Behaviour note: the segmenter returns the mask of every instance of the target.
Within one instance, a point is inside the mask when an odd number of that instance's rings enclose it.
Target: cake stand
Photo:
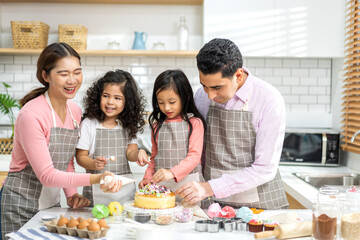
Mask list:
[[[175,205],[176,206],[172,208],[162,209],[146,209],[135,207],[135,205],[134,201],[128,201],[123,204],[123,209],[129,214],[127,214],[129,218],[133,218],[133,214],[134,212],[139,213],[150,213],[152,217],[152,220],[154,220],[153,218],[156,214],[160,214],[173,213],[177,210],[182,208],[180,203],[176,202]]]

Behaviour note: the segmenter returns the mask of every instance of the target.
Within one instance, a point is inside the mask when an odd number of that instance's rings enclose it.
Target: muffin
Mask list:
[[[263,225],[264,223],[264,230],[266,231],[270,231],[274,230],[275,226],[279,224],[279,222],[271,220],[264,220]]]
[[[248,228],[249,232],[254,232],[252,233],[261,232],[263,231],[263,224],[262,220],[254,219],[253,219],[248,222]]]

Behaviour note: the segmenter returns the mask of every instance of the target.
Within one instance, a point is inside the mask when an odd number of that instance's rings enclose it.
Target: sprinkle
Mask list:
[[[158,197],[165,197],[170,194],[171,194],[171,190],[165,187],[166,186],[162,186],[155,184],[148,184],[143,187],[143,188],[138,190],[137,193],[141,195],[148,195],[153,194],[157,196]]]

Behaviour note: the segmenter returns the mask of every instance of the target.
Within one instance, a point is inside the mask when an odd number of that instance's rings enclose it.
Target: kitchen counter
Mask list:
[[[349,173],[356,173],[357,171],[351,169],[343,166],[335,167],[327,167],[305,166],[296,166],[284,165],[279,168],[284,185],[285,191],[294,198],[306,208],[311,209],[313,204],[316,200],[318,192],[318,189],[305,182],[292,174],[292,173],[296,173],[300,172],[305,173]]]
[[[191,221],[187,223],[174,223],[170,225],[162,226],[156,225],[153,223],[148,223],[145,225],[156,227],[151,234],[147,233],[146,239],[149,240],[154,239],[158,240],[163,239],[169,240],[170,239],[183,239],[198,240],[217,239],[221,240],[225,239],[229,240],[248,239],[254,239],[254,234],[249,232],[226,232],[222,229],[217,233],[211,233],[195,232],[195,221]],[[58,217],[62,214],[65,216],[73,216],[78,217],[80,216],[89,217],[90,209],[78,211],[67,208],[50,208],[52,209],[43,210],[38,213],[27,223],[19,230],[25,230],[31,228],[35,228],[43,226],[41,220],[41,216],[46,215],[54,215]],[[129,223],[111,223],[113,217],[108,217],[107,219],[109,223],[110,229],[107,235],[107,239],[144,239],[136,236],[136,231],[142,231],[140,230],[135,230],[134,225]],[[305,221],[311,221],[311,210],[269,210],[261,214],[270,216],[287,211],[294,211],[298,214],[299,218]],[[312,238],[310,237],[296,238],[298,239],[309,240]],[[275,239],[274,237],[270,239]]]
[[[308,209],[311,209],[313,203],[316,199],[318,191],[318,189],[314,187],[293,175],[292,173],[302,172],[303,173],[356,173],[357,171],[351,169],[343,166],[335,167],[324,167],[310,166],[282,165],[279,167],[282,178],[286,192],[294,198],[301,204]],[[0,155],[0,171],[9,171],[9,164],[11,159],[11,155]],[[142,179],[145,169],[140,167],[136,164],[131,164],[131,168],[133,172],[136,179]],[[79,167],[75,164],[76,172],[84,172],[83,168]]]

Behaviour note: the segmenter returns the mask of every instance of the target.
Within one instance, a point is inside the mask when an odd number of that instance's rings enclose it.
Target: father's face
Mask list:
[[[242,79],[244,74],[243,69],[238,69],[235,74],[231,77],[227,77],[223,78],[221,72],[213,74],[208,74],[204,75],[200,70],[199,72],[200,82],[203,86],[204,90],[208,95],[208,98],[222,104],[228,102],[235,94],[237,90],[241,87],[244,82]]]

